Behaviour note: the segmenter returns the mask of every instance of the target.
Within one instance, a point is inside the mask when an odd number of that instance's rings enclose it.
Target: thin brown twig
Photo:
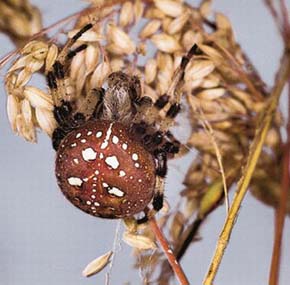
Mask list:
[[[269,285],[279,285],[279,277],[281,254],[282,242],[283,232],[286,214],[287,209],[288,193],[290,185],[290,171],[289,167],[290,159],[290,76],[288,82],[288,111],[287,134],[287,140],[284,146],[283,163],[281,187],[281,191],[279,205],[276,210],[275,221],[275,233],[273,249],[269,279]]]
[[[181,285],[188,285],[190,284],[182,268],[178,262],[176,258],[168,244],[155,219],[156,218],[152,218],[149,222],[150,226],[156,237],[156,238],[160,244],[161,247],[167,257],[168,261]]]

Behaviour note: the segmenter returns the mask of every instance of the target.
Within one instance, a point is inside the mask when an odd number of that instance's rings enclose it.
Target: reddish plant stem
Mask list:
[[[281,188],[279,204],[276,210],[275,217],[275,232],[271,265],[269,279],[269,285],[279,285],[279,279],[280,267],[282,251],[282,243],[284,226],[287,209],[287,205],[289,192],[290,182],[290,75],[288,78],[288,117],[286,131],[287,129],[287,137],[286,141],[283,146],[282,176],[281,183]],[[281,23],[282,27],[282,31],[281,33],[284,40],[286,50],[288,50],[288,55],[289,57],[290,39],[289,40],[290,33],[290,23],[289,19],[287,6],[284,0],[280,0]]]
[[[149,222],[150,226],[156,237],[162,249],[167,257],[168,261],[181,285],[188,285],[190,284],[182,268],[178,262],[176,258],[168,244],[168,243],[160,229],[157,223],[155,218],[152,218]]]
[[[288,111],[287,134],[287,140],[284,146],[282,173],[281,189],[279,205],[276,210],[275,217],[275,233],[271,266],[269,280],[270,285],[279,285],[279,276],[281,256],[282,242],[283,233],[284,225],[286,214],[287,209],[288,193],[290,185],[290,171],[289,167],[290,163],[290,76],[288,82],[288,93],[289,91],[288,100]]]

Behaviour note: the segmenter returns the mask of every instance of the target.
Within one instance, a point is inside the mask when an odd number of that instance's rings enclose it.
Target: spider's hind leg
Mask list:
[[[163,206],[164,196],[164,180],[167,173],[167,153],[159,149],[155,151],[155,157],[157,162],[156,169],[156,178],[155,191],[152,202],[152,209],[147,210],[147,208],[144,212],[145,216],[137,220],[137,223],[140,224],[147,222],[151,218],[155,216],[155,214],[161,210]]]

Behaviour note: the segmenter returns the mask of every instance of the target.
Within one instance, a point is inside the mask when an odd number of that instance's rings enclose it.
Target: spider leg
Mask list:
[[[182,92],[178,92],[178,90],[183,81],[184,77],[185,70],[187,66],[195,54],[200,56],[201,52],[196,44],[194,44],[187,54],[183,56],[179,67],[175,72],[173,76],[172,81],[166,93],[159,97],[157,101],[154,104],[153,108],[151,108],[147,121],[150,124],[154,123],[159,116],[161,111],[165,112],[165,118],[161,121],[160,126],[160,131],[166,131],[172,124],[175,118],[181,109],[180,103],[182,95]]]
[[[140,224],[147,222],[148,220],[154,216],[157,212],[161,210],[163,206],[164,196],[164,180],[167,173],[167,156],[166,152],[160,149],[155,151],[155,157],[157,162],[156,169],[156,179],[155,192],[153,198],[152,204],[153,208],[149,210],[144,211],[145,216],[140,219],[137,219],[137,223]]]

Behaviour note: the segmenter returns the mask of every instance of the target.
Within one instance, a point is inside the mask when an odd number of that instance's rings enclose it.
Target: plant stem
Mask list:
[[[288,194],[289,189],[290,185],[290,171],[289,167],[290,159],[290,76],[288,82],[288,111],[287,134],[287,140],[284,146],[283,163],[280,199],[278,208],[276,209],[275,222],[275,233],[273,249],[271,264],[269,280],[269,285],[278,285],[279,281],[279,275],[281,255],[282,241],[284,225],[287,208]]]
[[[150,226],[162,248],[162,249],[167,257],[168,261],[181,285],[188,285],[190,284],[186,276],[183,271],[183,270],[169,246],[154,217],[149,222]]]
[[[280,96],[284,86],[288,79],[290,72],[290,58],[289,51],[286,50],[282,58],[280,68],[277,75],[276,82],[271,95],[270,100],[261,117],[260,125],[257,130],[249,151],[249,155],[241,178],[239,181],[233,202],[230,208],[229,214],[227,217],[218,241],[215,253],[204,281],[204,285],[211,285],[216,275],[218,270],[227,245],[229,241],[240,207],[247,190],[258,160],[262,150],[263,145],[279,101]]]

